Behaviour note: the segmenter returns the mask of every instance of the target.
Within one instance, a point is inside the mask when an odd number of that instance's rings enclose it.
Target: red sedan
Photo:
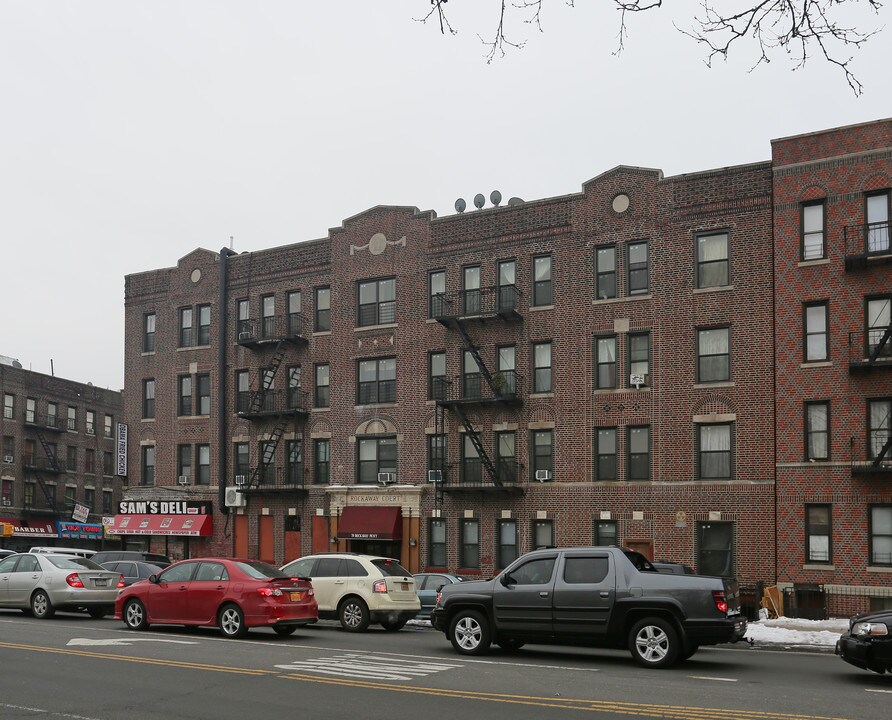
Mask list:
[[[218,626],[225,637],[242,638],[250,627],[270,627],[279,635],[290,635],[297,627],[314,623],[318,620],[317,604],[310,579],[288,576],[273,566],[260,561],[224,558],[198,558],[178,562],[145,580],[120,590],[115,603],[115,619],[122,620],[129,629],[144,630],[151,624],[171,624],[191,626]]]

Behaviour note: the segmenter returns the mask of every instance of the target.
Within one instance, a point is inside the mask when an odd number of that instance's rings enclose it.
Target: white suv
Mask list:
[[[312,581],[318,606],[318,614],[321,619],[338,619],[345,630],[352,632],[364,632],[370,623],[379,623],[388,631],[399,630],[420,611],[420,605],[413,576],[394,559],[384,557],[351,553],[325,553],[302,557],[283,566],[280,570],[293,577],[305,577]]]

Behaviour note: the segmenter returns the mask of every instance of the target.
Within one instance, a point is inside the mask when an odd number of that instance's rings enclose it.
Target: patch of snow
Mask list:
[[[776,619],[749,622],[745,637],[754,641],[755,645],[807,646],[826,648],[833,648],[840,635],[848,629],[848,619],[811,620],[781,617]]]

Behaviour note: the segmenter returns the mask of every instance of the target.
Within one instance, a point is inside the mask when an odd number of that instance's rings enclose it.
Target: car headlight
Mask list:
[[[888,629],[887,625],[883,623],[867,622],[857,622],[853,624],[851,631],[853,635],[862,636],[884,636],[888,635]]]

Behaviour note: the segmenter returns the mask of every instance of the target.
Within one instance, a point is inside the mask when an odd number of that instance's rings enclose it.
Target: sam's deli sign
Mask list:
[[[118,513],[122,515],[212,515],[212,503],[204,501],[120,501]]]

